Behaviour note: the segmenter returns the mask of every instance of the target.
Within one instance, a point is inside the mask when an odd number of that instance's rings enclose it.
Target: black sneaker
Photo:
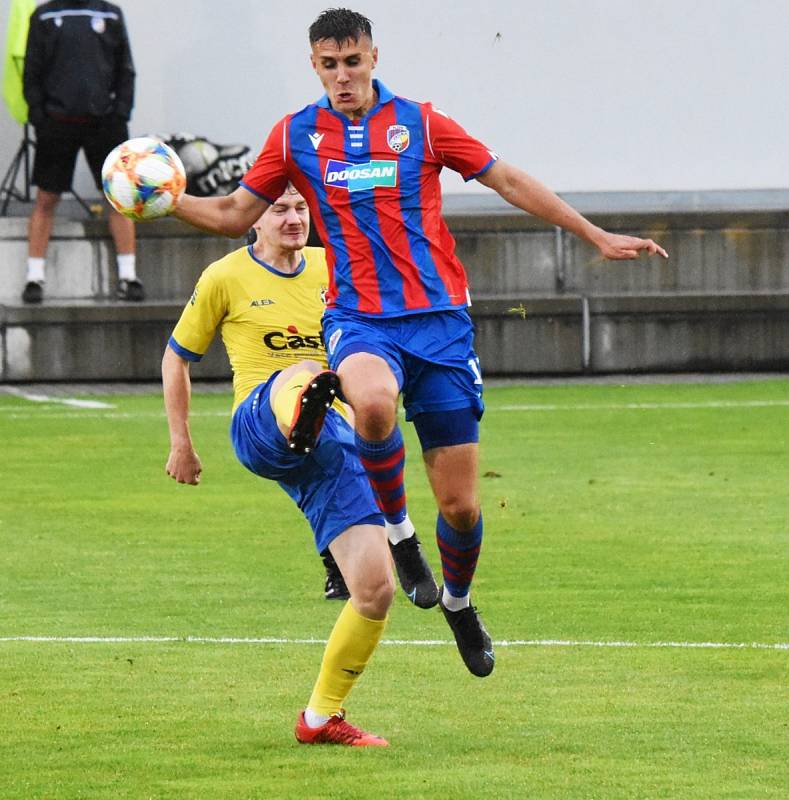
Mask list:
[[[350,598],[350,594],[338,565],[328,549],[321,554],[322,560],[325,568],[326,574],[324,595],[325,599],[330,600],[339,599],[346,600]]]
[[[141,302],[145,300],[145,291],[142,283],[137,279],[131,280],[120,280],[118,284],[117,296],[119,300],[133,302]]]
[[[328,370],[315,374],[312,378],[301,390],[298,397],[288,438],[289,447],[297,453],[302,454],[308,453],[314,448],[322,428],[324,419],[337,394],[339,387],[339,377],[333,372]]]
[[[23,302],[27,304],[40,304],[43,299],[43,287],[41,283],[36,281],[28,281],[25,286],[22,295]]]
[[[459,652],[466,666],[471,673],[479,677],[484,677],[492,673],[495,663],[495,657],[491,639],[478,614],[475,607],[471,606],[456,612],[449,611],[439,599],[440,607],[454,635]]]
[[[439,596],[439,591],[429,565],[424,556],[419,539],[415,532],[412,536],[394,545],[388,544],[394,560],[399,581],[405,593],[413,604],[421,608],[431,608],[437,604]]]

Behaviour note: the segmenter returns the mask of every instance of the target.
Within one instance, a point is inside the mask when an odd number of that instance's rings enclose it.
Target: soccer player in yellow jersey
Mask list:
[[[180,483],[199,484],[202,467],[192,442],[189,425],[190,362],[200,360],[219,329],[233,369],[234,401],[231,429],[233,445],[240,462],[258,476],[277,481],[309,519],[318,552],[329,549],[340,568],[351,595],[340,614],[327,643],[317,681],[305,710],[299,715],[295,732],[298,742],[313,744],[333,743],[355,746],[387,746],[386,740],[348,724],[342,706],[381,638],[395,590],[383,518],[357,453],[347,410],[334,397],[340,382],[327,368],[319,326],[329,277],[322,248],[305,248],[310,217],[303,197],[291,186],[256,222],[257,241],[218,260],[204,271],[170,338],[161,366],[171,445],[165,471]]]

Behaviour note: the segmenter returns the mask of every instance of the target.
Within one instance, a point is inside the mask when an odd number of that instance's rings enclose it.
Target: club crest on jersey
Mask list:
[[[410,133],[408,128],[403,125],[390,125],[387,130],[387,143],[390,149],[397,153],[400,153],[407,149],[410,143]]]
[[[397,161],[371,161],[366,163],[358,164],[335,160],[329,160],[325,171],[324,180],[325,185],[340,188],[345,188],[350,192],[368,190],[377,187],[393,187],[397,185]]]

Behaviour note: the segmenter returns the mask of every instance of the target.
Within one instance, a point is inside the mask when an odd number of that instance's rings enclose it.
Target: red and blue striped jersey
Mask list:
[[[469,304],[466,273],[455,253],[455,243],[441,215],[440,170],[446,166],[460,173],[467,182],[485,173],[498,156],[430,103],[420,103],[393,95],[380,81],[375,81],[378,103],[362,118],[354,122],[331,108],[328,97],[280,120],[273,128],[257,160],[241,181],[245,188],[270,202],[279,197],[290,180],[308,202],[314,224],[326,248],[330,275],[328,305],[372,315],[395,316],[448,309]]]

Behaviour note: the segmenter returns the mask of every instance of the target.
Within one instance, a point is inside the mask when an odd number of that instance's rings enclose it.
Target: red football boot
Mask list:
[[[361,747],[371,746],[378,747],[389,747],[388,741],[373,734],[364,731],[349,724],[344,718],[345,712],[342,708],[338,713],[330,717],[324,725],[316,728],[309,727],[306,723],[303,711],[299,716],[295,729],[295,737],[301,744],[334,744]]]

